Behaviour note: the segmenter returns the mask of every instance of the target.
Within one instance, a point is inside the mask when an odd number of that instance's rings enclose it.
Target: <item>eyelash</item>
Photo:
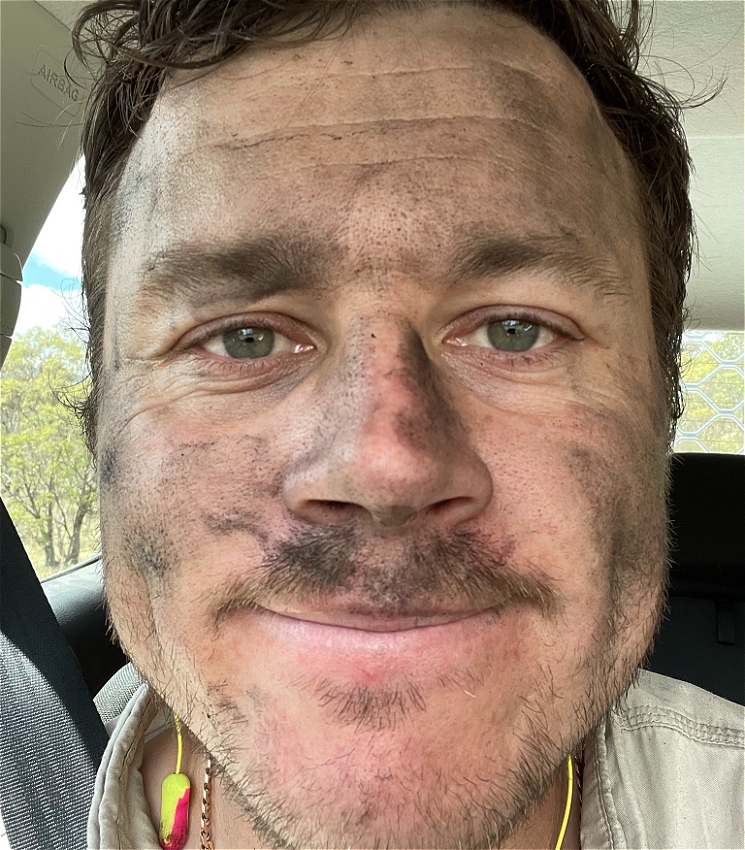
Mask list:
[[[196,335],[187,335],[180,344],[180,349],[191,354],[201,364],[219,376],[236,377],[238,370],[244,377],[247,372],[260,376],[276,366],[277,356],[289,354],[295,355],[306,353],[309,349],[302,351],[284,351],[253,359],[249,358],[235,358],[208,351],[205,346],[212,340],[242,328],[253,327],[259,329],[266,329],[286,338],[297,348],[301,346],[313,346],[313,342],[295,342],[293,338],[306,337],[298,328],[296,324],[290,320],[280,321],[264,316],[258,319],[243,316],[221,322],[204,329]]]
[[[496,359],[501,367],[513,368],[518,366],[529,367],[542,364],[550,364],[562,348],[558,344],[564,341],[580,341],[583,337],[572,323],[556,321],[542,313],[523,308],[503,307],[498,308],[490,307],[475,311],[468,320],[464,330],[454,328],[463,323],[460,319],[448,328],[445,335],[445,340],[450,339],[451,350],[472,353],[473,349],[485,352],[492,362]],[[554,338],[537,348],[523,351],[507,351],[485,346],[479,346],[472,343],[463,343],[462,340],[491,324],[508,320],[514,320],[533,324],[552,333]]]

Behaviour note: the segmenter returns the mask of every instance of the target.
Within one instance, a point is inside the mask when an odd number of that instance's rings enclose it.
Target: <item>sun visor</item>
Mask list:
[[[79,154],[80,129],[91,78],[74,56],[70,30],[36,2],[2,2],[2,29],[0,33],[0,97],[2,104],[2,158],[0,170],[1,223],[6,234],[3,240],[25,264],[38,235]]]

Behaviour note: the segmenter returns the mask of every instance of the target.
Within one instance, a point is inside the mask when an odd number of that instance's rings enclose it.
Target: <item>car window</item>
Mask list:
[[[0,410],[2,457],[0,482],[2,496],[39,576],[46,577],[87,558],[100,549],[95,471],[81,436],[73,407],[86,391],[85,345],[80,294],[80,251],[83,213],[81,197],[82,169],[78,164],[56,201],[23,269],[23,291],[18,321],[0,381]]]
[[[745,452],[744,406],[745,380],[743,365],[744,338],[742,332],[689,330],[685,335],[685,344],[682,362],[685,391],[685,405],[684,414],[678,425],[674,448],[675,452],[713,452],[741,454]]]
[[[82,163],[78,163],[58,198],[23,269],[23,295],[17,328],[2,374],[2,495],[38,574],[45,578],[96,553],[100,548],[95,471],[82,439],[73,408],[86,391],[85,338],[80,289],[80,249],[82,237]],[[683,365],[686,407],[674,444],[674,451],[743,453],[745,379],[743,373],[743,331],[697,329],[686,332]]]

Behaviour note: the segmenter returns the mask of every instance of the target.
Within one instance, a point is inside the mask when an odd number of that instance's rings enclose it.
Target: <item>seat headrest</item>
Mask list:
[[[672,458],[672,484],[670,496],[670,514],[673,533],[671,555],[674,571],[702,581],[745,587],[745,455],[698,453],[682,453]]]

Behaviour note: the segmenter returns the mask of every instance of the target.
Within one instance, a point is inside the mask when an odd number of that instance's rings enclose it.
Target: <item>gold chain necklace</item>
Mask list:
[[[200,833],[201,843],[201,850],[215,850],[212,837],[211,820],[212,769],[211,756],[208,754],[205,768],[201,812],[201,829]]]
[[[212,771],[211,755],[207,755],[203,786],[201,814],[201,850],[215,850],[214,843],[212,838],[211,821]],[[564,814],[556,845],[554,850],[561,850],[566,833],[573,802],[574,778],[575,773],[573,760],[571,754],[567,757],[567,795]]]

